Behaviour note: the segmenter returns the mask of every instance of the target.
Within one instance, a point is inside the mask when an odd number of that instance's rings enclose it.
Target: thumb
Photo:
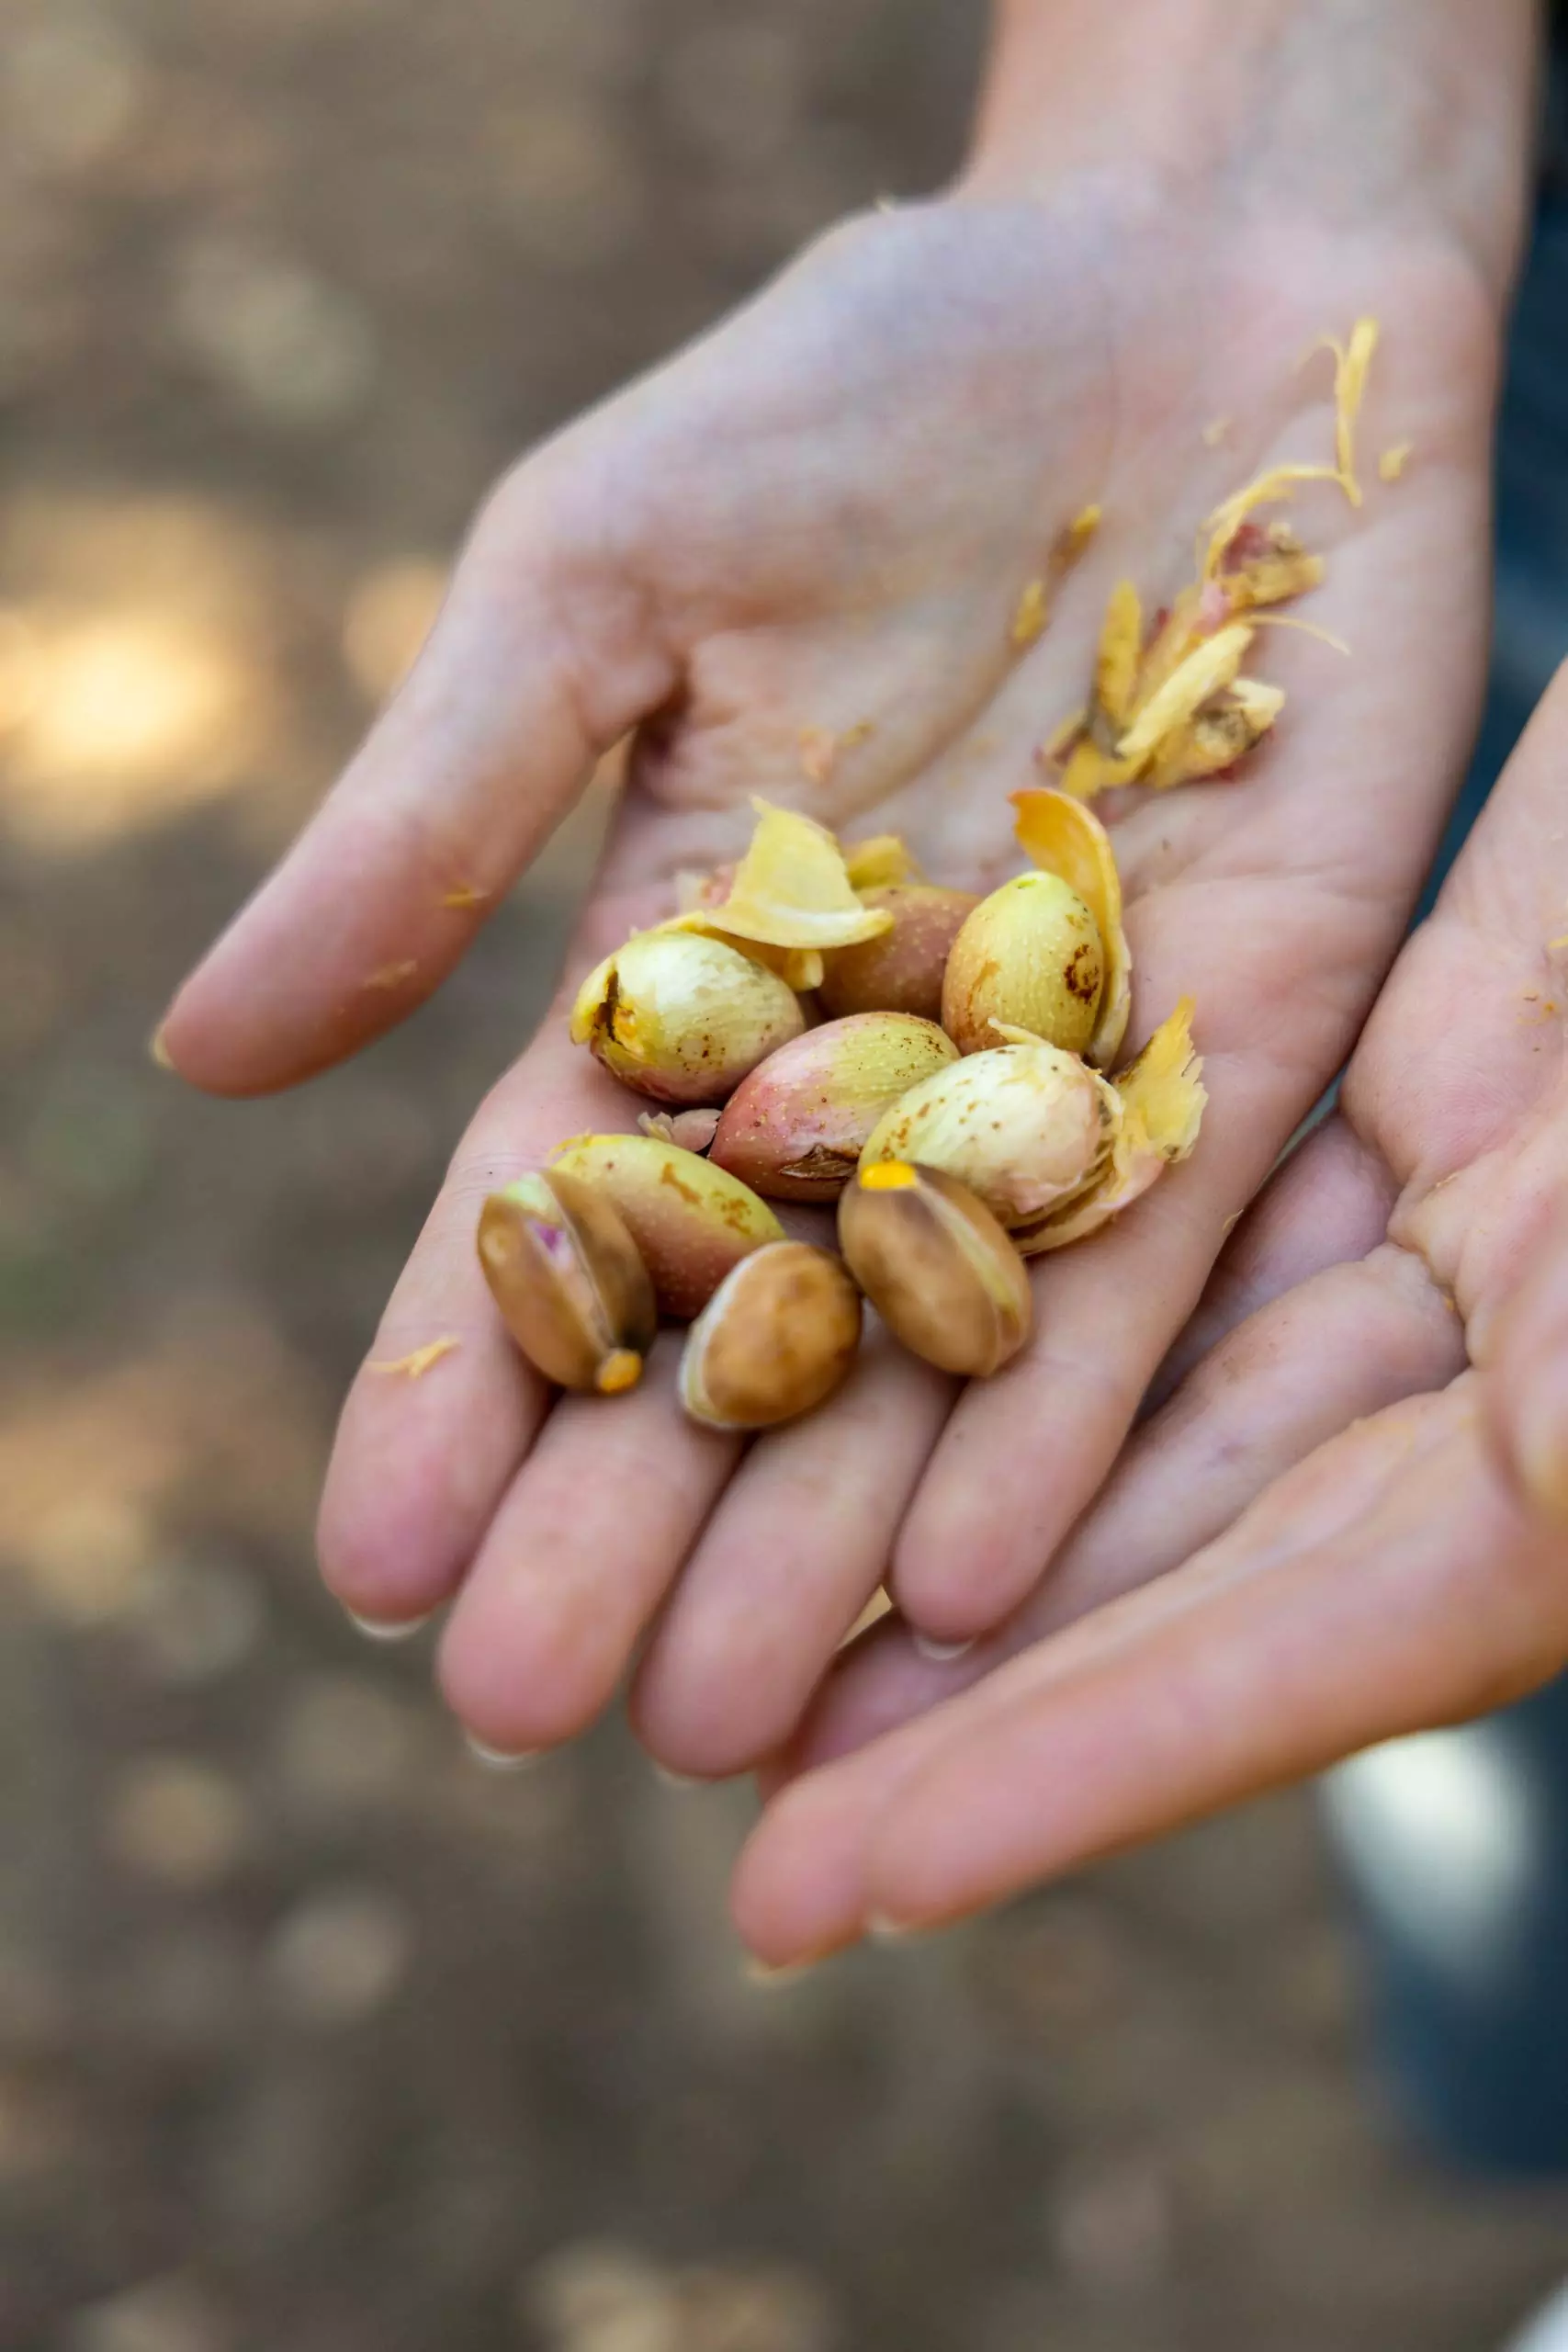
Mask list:
[[[290,851],[178,991],[156,1036],[153,1052],[196,1086],[238,1096],[283,1088],[340,1060],[406,1016],[439,986],[496,903],[579,795],[600,755],[674,690],[677,663],[649,634],[650,599],[631,559],[612,548],[599,514],[572,521],[557,467],[536,460],[502,483],[478,519],[430,639],[407,680]]]

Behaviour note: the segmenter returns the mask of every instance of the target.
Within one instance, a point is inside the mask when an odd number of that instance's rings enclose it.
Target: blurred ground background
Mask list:
[[[471,503],[514,449],[711,318],[840,209],[937,180],[957,154],[980,11],[947,0],[0,0],[0,2346],[57,2352],[1483,2352],[1563,2263],[1568,2197],[1461,2185],[1397,2142],[1357,2071],[1353,1976],[1307,1802],[1291,1798],[1095,1874],[942,1944],[857,1958],[787,1992],[748,1985],[723,1921],[723,1880],[750,1800],[657,1784],[616,1727],[517,1781],[477,1770],[431,1700],[424,1649],[371,1650],[316,1587],[309,1525],[335,1404],[468,1107],[526,1033],[586,851],[565,838],[434,1007],[354,1068],[277,1104],[205,1104],[152,1069],[143,1042],[174,979],[294,827],[409,654]]]

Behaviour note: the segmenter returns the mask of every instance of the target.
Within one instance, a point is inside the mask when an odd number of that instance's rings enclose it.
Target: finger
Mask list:
[[[1494,1466],[1481,1433],[1472,1384],[1465,1380],[1440,1397],[1398,1408],[1325,1447],[1218,1544],[1171,1576],[1075,1626],[929,1721],[924,1758],[908,1756],[885,1803],[859,1825],[861,1918],[928,1926],[977,1907],[1013,1889],[1320,1768],[1365,1743],[1501,1703],[1556,1668],[1567,1634],[1560,1544],[1524,1519]],[[837,1837],[840,1903],[856,1836],[842,1822],[842,1786],[855,1765],[810,1776],[776,1802],[742,1858],[735,1905],[747,1941],[775,1964],[855,1932],[841,1911],[829,1919],[813,1883],[812,1843]]]
[[[1142,899],[1131,914],[1144,1028],[1186,989],[1195,997],[1209,1103],[1193,1159],[1168,1174],[1130,1213],[1090,1240],[1043,1261],[1034,1271],[1035,1333],[1003,1373],[962,1396],[898,1537],[891,1589],[900,1611],[930,1636],[951,1641],[988,1631],[1022,1600],[1114,1462],[1161,1360],[1193,1311],[1232,1222],[1256,1192],[1337,1057],[1349,1007],[1346,976],[1365,968],[1372,911],[1355,899],[1301,878],[1229,874],[1218,881],[1187,878]]]
[[[632,1699],[633,1722],[648,1747],[668,1768],[688,1775],[716,1777],[742,1770],[779,1747],[792,1733],[824,1668],[885,1575],[890,1534],[917,1480],[950,1403],[953,1384],[899,1349],[874,1324],[850,1380],[823,1412],[757,1440],[690,1559],[638,1670]]]
[[[635,1649],[739,1454],[739,1440],[697,1428],[682,1414],[675,1390],[680,1336],[668,1332],[657,1342],[640,1385],[622,1399],[565,1398],[558,1404],[498,1509],[445,1630],[438,1664],[442,1687],[456,1713],[485,1747],[521,1756],[570,1738],[590,1724],[610,1701]]]
[[[933,1660],[899,1624],[877,1627],[842,1658],[828,1679],[787,1759],[797,1771],[852,1750],[987,1676],[1007,1658],[1127,1591],[1162,1577],[1215,1538],[1276,1479],[1354,1420],[1448,1382],[1464,1364],[1463,1335],[1453,1309],[1418,1261],[1386,1245],[1362,1264],[1331,1268],[1249,1318],[1215,1349],[1134,1440],[1087,1520],[1070,1539],[1046,1580],[998,1634],[955,1659]]]
[[[673,689],[674,664],[650,636],[635,579],[604,560],[601,532],[590,558],[574,542],[554,469],[536,462],[505,483],[480,516],[432,635],[411,674],[293,849],[179,990],[160,1031],[158,1049],[186,1079],[219,1093],[253,1094],[292,1083],[337,1061],[402,1018],[432,992],[581,788],[597,757]]]
[[[472,1122],[389,1304],[367,1362],[352,1385],[342,1414],[319,1517],[318,1549],[326,1583],[355,1615],[381,1623],[418,1619],[449,1597],[468,1565],[494,1510],[550,1406],[550,1390],[520,1357],[500,1321],[479,1263],[474,1238],[484,1196],[528,1167],[541,1165],[565,1135],[625,1125],[626,1098],[590,1058],[570,1046],[557,1008],[533,1045],[492,1091]],[[420,1354],[448,1340],[457,1343],[431,1360]]]
[[[1518,1495],[1553,1525],[1568,1523],[1568,1211],[1561,1209],[1521,1283],[1499,1318],[1481,1385],[1490,1432],[1498,1459]]]
[[[1473,1393],[1458,1392],[1392,1435],[1401,1467],[1365,1517],[1335,1540],[1249,1559],[1245,1544],[1216,1572],[1201,1558],[1179,1575],[1186,1605],[1137,1612],[1154,1590],[1133,1602],[1119,1642],[973,1734],[904,1786],[874,1835],[867,1864],[867,1912],[923,1925],[979,1906],[1019,1886],[1312,1772],[1375,1740],[1468,1715],[1517,1695],[1556,1667],[1562,1650],[1562,1546],[1524,1519],[1496,1475],[1480,1430]]]
[[[1230,1332],[1269,1303],[1329,1268],[1367,1258],[1382,1240],[1398,1188],[1382,1156],[1359,1138],[1341,1114],[1331,1114],[1283,1159],[1258,1198],[1242,1216],[1223,1250],[1197,1307],[1165,1358],[1142,1403],[1145,1416],[1166,1402],[1200,1361]]]

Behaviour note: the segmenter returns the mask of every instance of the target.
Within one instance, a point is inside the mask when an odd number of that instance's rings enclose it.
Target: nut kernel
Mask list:
[[[678,1377],[681,1399],[690,1417],[708,1427],[735,1430],[756,1430],[797,1418],[823,1402],[848,1376],[858,1346],[862,1319],[860,1295],[838,1258],[805,1243],[781,1239],[756,1251],[730,1272],[688,1334]]]

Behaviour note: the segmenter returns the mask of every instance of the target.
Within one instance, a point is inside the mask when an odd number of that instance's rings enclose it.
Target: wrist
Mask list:
[[[1347,229],[1445,238],[1469,250],[1501,305],[1517,253],[1535,141],[1540,7],[1529,0],[998,0],[992,52],[960,193],[991,198],[1043,195],[1069,176],[1122,174],[1179,199],[1199,189],[1242,219],[1271,201]]]

